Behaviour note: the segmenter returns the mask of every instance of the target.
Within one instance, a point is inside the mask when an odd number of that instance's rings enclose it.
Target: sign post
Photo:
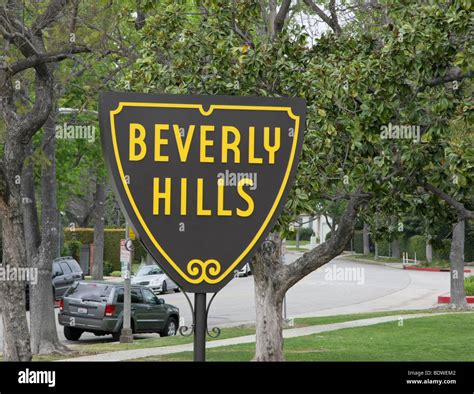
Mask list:
[[[283,207],[294,178],[302,145],[305,120],[305,101],[298,98],[240,97],[224,96],[165,95],[108,92],[101,93],[99,110],[102,141],[110,176],[117,198],[128,221],[133,227],[146,250],[168,275],[183,291],[195,293],[193,312],[194,360],[205,361],[205,339],[208,335],[206,293],[216,293],[234,277],[234,273],[245,265],[270,232]]]
[[[194,319],[195,323],[194,332],[194,361],[205,361],[205,341],[207,328],[206,309],[206,293],[195,293],[194,313],[195,313]]]
[[[133,343],[133,334],[131,326],[131,264],[133,257],[133,245],[129,237],[129,231],[130,227],[127,221],[126,228],[126,239],[121,240],[120,249],[120,256],[122,277],[124,280],[124,298],[123,321],[120,339],[121,343]]]

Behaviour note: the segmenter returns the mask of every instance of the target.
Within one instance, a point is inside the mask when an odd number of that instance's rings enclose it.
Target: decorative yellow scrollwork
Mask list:
[[[194,283],[199,283],[203,282],[211,283],[215,283],[216,281],[215,277],[217,277],[221,270],[221,265],[217,260],[213,259],[209,259],[205,261],[198,259],[190,260],[187,266],[187,271],[191,276],[196,277],[191,281]]]

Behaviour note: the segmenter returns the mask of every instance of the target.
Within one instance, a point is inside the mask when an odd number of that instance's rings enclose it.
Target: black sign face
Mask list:
[[[191,292],[214,292],[223,287],[247,261],[265,238],[284,205],[287,193],[292,184],[301,149],[305,122],[305,103],[303,99],[217,96],[160,95],[110,92],[100,94],[100,119],[104,149],[112,181],[123,209],[147,250],[173,280],[184,289]]]

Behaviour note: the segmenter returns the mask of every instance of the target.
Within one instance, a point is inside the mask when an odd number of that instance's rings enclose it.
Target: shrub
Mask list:
[[[68,256],[72,256],[76,261],[80,261],[80,252],[82,244],[80,241],[75,240],[71,240],[66,242],[65,243],[63,251],[63,255]]]
[[[474,262],[474,220],[473,222],[472,220],[470,224],[467,220],[466,223],[465,244],[465,261],[468,262]]]
[[[354,232],[353,241],[353,247],[355,252],[358,253],[363,253],[363,233],[361,230],[357,230]]]
[[[112,266],[114,270],[121,270],[120,257],[120,240],[125,238],[125,229],[107,228],[104,232],[104,261],[108,261]],[[70,228],[65,228],[64,232],[66,241],[69,241],[73,239],[73,233],[75,239],[87,245],[93,243],[94,229],[92,228],[76,228],[72,232]],[[142,258],[146,258],[146,252],[139,240],[133,240],[134,250],[134,262],[136,261],[140,262]]]
[[[422,235],[416,235],[409,238],[407,246],[407,250],[410,259],[413,259],[416,252],[416,259],[419,260],[426,260],[426,238]]]
[[[464,282],[466,296],[474,296],[474,276],[470,276],[465,278],[465,284]]]
[[[300,229],[300,240],[310,241],[311,236],[314,236],[314,232],[312,228],[306,227],[304,227]]]
[[[104,261],[103,268],[103,274],[104,276],[108,276],[112,273],[113,269],[113,265],[107,261]]]
[[[302,240],[309,241],[311,236],[315,235],[313,229],[308,227],[302,227],[300,230],[300,234],[299,239]],[[291,232],[291,234],[288,238],[288,239],[295,240],[296,238],[296,233],[297,231],[295,227],[295,231]]]
[[[112,271],[110,274],[110,276],[115,277],[121,277],[121,271]]]
[[[433,260],[445,261],[449,261],[449,257],[451,245],[451,240],[449,239],[444,239],[435,247],[433,247]]]
[[[389,252],[389,246],[390,242],[385,240],[382,240],[377,242],[378,254],[379,256],[383,256],[390,257]]]

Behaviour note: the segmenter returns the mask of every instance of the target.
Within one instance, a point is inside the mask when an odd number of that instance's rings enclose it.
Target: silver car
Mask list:
[[[136,275],[132,279],[132,285],[138,285],[145,286],[152,290],[156,294],[163,294],[169,291],[173,290],[178,293],[180,290],[176,283],[171,280],[163,271],[159,266],[155,264],[149,265],[142,265]]]

